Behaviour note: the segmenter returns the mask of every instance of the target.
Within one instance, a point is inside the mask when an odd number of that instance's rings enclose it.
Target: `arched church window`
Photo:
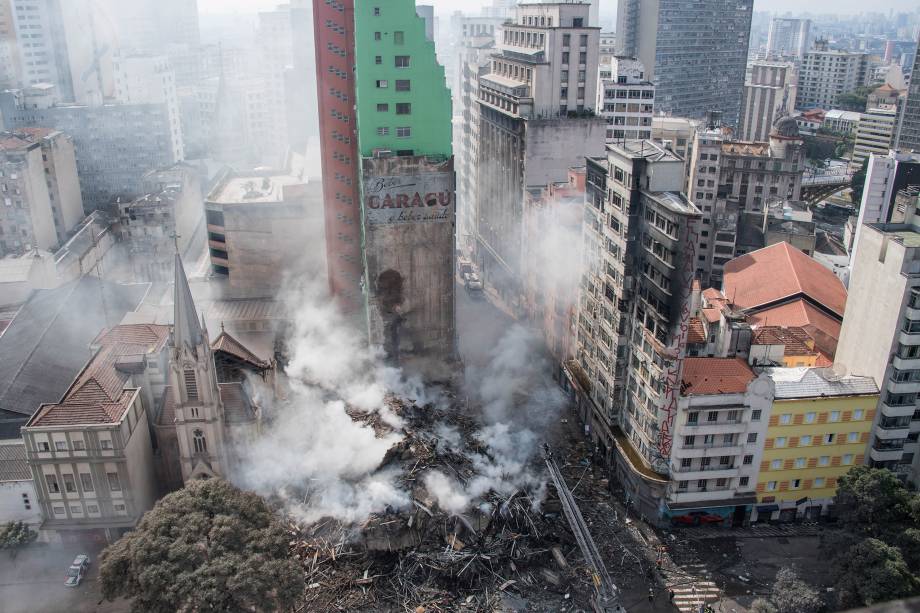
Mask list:
[[[206,438],[205,440],[204,434],[201,429],[196,429],[193,433],[193,444],[195,453],[205,453],[207,450]]]

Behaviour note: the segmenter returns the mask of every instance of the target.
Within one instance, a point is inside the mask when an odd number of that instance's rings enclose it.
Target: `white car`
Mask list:
[[[67,574],[67,578],[65,582],[65,586],[70,587],[77,587],[81,582],[90,564],[90,560],[88,556],[84,554],[80,554],[76,556],[68,570]]]

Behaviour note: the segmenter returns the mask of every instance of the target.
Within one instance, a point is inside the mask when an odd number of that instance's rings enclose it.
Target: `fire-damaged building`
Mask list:
[[[436,61],[433,41],[426,36],[426,23],[416,13],[413,0],[401,0],[380,8],[362,4],[355,7],[356,101],[360,163],[362,234],[367,321],[371,344],[382,346],[389,359],[405,362],[414,359],[451,359],[455,346],[454,308],[455,182],[451,138],[451,102],[442,67]]]

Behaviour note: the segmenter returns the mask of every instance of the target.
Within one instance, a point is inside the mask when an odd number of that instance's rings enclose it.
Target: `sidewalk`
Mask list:
[[[816,523],[756,525],[750,527],[734,528],[706,527],[688,527],[673,531],[678,538],[701,539],[736,538],[737,539],[775,537],[808,537],[819,536],[826,532],[834,530],[830,525]]]

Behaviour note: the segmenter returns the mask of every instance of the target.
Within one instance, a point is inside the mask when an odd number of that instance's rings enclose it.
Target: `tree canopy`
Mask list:
[[[900,551],[875,538],[867,538],[850,548],[839,562],[837,587],[841,607],[852,607],[873,604],[910,596],[917,593],[918,583],[917,579],[909,570]]]
[[[103,551],[100,564],[100,579],[104,596],[110,600],[120,596],[133,599],[132,611],[158,612],[215,611],[240,612],[285,610],[294,603],[303,590],[303,575],[296,561],[288,557],[288,537],[282,525],[260,497],[240,490],[222,480],[210,479],[191,482],[183,489],[165,496],[141,520],[136,528]]]
[[[824,603],[817,591],[801,580],[794,568],[784,567],[778,572],[771,593],[771,601],[778,613],[817,613],[824,608]]]

